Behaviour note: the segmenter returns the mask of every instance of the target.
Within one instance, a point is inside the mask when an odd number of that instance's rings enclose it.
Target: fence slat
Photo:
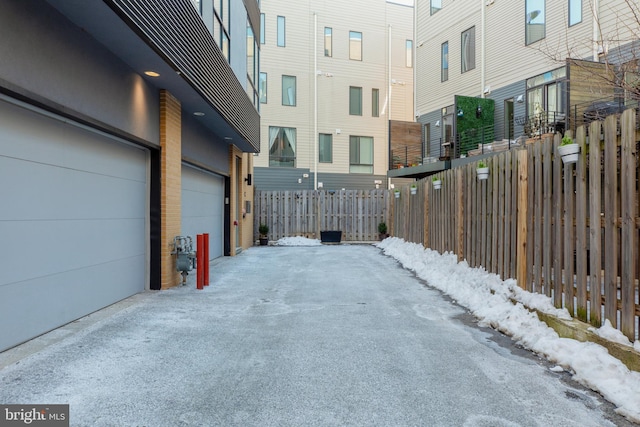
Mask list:
[[[601,268],[602,240],[601,217],[602,210],[601,201],[602,182],[601,179],[602,170],[601,165],[601,148],[600,144],[601,124],[598,120],[591,123],[589,130],[589,196],[590,200],[589,204],[590,208],[589,219],[590,274],[589,278],[590,308],[589,320],[592,325],[598,327],[602,326],[602,317],[600,308],[602,304],[602,279]]]
[[[617,226],[618,210],[618,204],[617,195],[618,191],[617,176],[617,145],[616,141],[617,123],[615,116],[610,116],[605,119],[604,126],[605,145],[604,162],[604,178],[605,218],[604,244],[605,262],[604,292],[605,304],[604,317],[610,321],[615,328],[618,324],[617,317],[617,287],[618,265],[617,259],[618,251],[618,230]]]

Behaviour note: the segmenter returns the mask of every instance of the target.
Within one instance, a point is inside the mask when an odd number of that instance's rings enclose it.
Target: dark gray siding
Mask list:
[[[182,117],[182,156],[183,160],[203,168],[225,176],[229,176],[229,157],[228,144],[223,141],[211,140],[215,136],[190,115],[183,112]]]
[[[428,147],[425,151],[425,156],[430,157],[441,157],[441,148],[442,128],[441,126],[437,127],[436,124],[438,121],[442,122],[442,117],[441,110],[436,110],[419,117],[417,121],[422,124],[422,138],[424,146]],[[428,123],[430,124],[430,140],[426,141],[427,136],[425,134],[424,125]]]
[[[254,184],[256,189],[268,191],[297,190],[313,190],[314,186],[314,177],[310,170],[299,168],[295,169],[291,168],[265,168],[256,167],[254,170]],[[323,184],[323,190],[338,190],[342,189],[353,190],[360,190],[375,189],[375,180],[382,181],[381,188],[386,188],[386,176],[382,175],[331,174],[321,173],[318,176],[318,182]],[[308,178],[303,177],[304,174],[308,174]],[[301,183],[297,182],[300,178]]]
[[[505,122],[505,100],[513,98],[514,104],[514,117],[523,117],[526,113],[526,83],[524,80],[510,85],[493,90],[489,97],[495,101],[494,134],[496,140],[506,139],[507,136]],[[523,126],[512,122],[511,126],[514,126],[514,138],[517,138],[523,134]],[[522,102],[517,102],[518,96],[522,96]]]
[[[159,94],[124,63],[45,2],[37,1],[3,1],[0,16],[0,88],[14,96],[20,96],[102,128],[117,130],[118,134],[129,139],[138,139],[151,145],[159,145]]]

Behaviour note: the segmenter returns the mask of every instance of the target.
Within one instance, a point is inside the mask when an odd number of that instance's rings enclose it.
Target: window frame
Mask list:
[[[524,16],[525,20],[525,45],[528,46],[546,38],[546,0],[525,0],[525,12]],[[542,36],[534,39],[530,37],[530,26],[540,24],[533,24],[530,22],[537,18],[542,15],[542,21],[541,23],[543,26]],[[542,11],[543,12],[528,20],[528,15],[534,12],[533,7],[535,8],[534,1],[536,5],[538,2],[542,2]]]
[[[269,126],[269,142],[268,140],[269,148],[269,167],[296,168],[297,152],[296,148],[297,140],[297,128],[292,128],[280,126]],[[291,130],[290,134],[293,138],[293,141],[288,141],[288,147],[293,151],[293,156],[285,156],[282,154],[287,147],[284,147],[284,138],[287,137],[287,133],[285,129]],[[279,147],[277,147],[274,153],[273,146],[277,141]],[[290,159],[288,163],[292,164],[284,164],[283,159]],[[275,137],[271,140],[275,132]],[[277,129],[276,133],[273,129]]]
[[[405,66],[408,68],[413,68],[413,40],[409,39],[408,38],[405,42]]]
[[[380,92],[378,88],[372,88],[372,117],[380,117],[379,98],[379,92]]]
[[[264,45],[265,44],[266,36],[266,27],[265,29],[266,23],[266,17],[265,13],[261,13],[260,16],[260,36],[259,34],[260,45]]]
[[[442,0],[430,0],[430,16],[432,16],[436,13],[442,9]],[[436,3],[435,5],[433,4]]]
[[[583,0],[568,0],[568,26],[571,27],[580,23],[583,21]],[[580,4],[576,12],[572,6],[576,2]],[[579,19],[575,20],[575,19],[574,13],[578,13]],[[573,15],[574,19],[572,20]]]
[[[327,57],[332,57],[333,47],[333,36],[332,27],[324,27],[324,56]],[[327,30],[329,30],[329,31],[327,35]],[[327,45],[329,45],[329,46],[327,50]]]
[[[333,163],[333,135],[326,133],[318,133],[318,146],[319,150],[318,155],[318,159],[319,163]],[[328,148],[324,146],[328,144]],[[328,154],[328,159],[325,158]],[[323,152],[325,155],[323,158]],[[323,146],[325,147],[323,151]],[[321,137],[325,137],[324,139]]]
[[[476,68],[475,62],[476,54],[475,41],[476,37],[475,26],[472,26],[466,30],[461,33],[461,75]],[[470,58],[464,59],[467,57],[465,50],[465,46],[469,46],[470,51]],[[470,34],[469,40],[471,42],[465,45],[465,34]],[[471,62],[467,60],[471,58]]]
[[[362,94],[362,87],[353,86],[349,86],[349,115],[356,116],[362,116],[363,105]],[[358,105],[357,111],[351,107],[354,107],[354,101],[357,101],[354,97],[355,92],[357,92],[358,100],[357,98]]]
[[[263,104],[267,104],[268,100],[267,96],[268,80],[268,74],[265,72],[260,72],[259,75],[259,83],[258,88],[260,103]]]
[[[449,61],[448,57],[449,53],[449,43],[450,42],[446,41],[441,44],[441,82],[446,82],[449,78]]]
[[[286,17],[284,16],[278,15],[277,18],[277,46],[280,47],[286,47]]]
[[[282,106],[290,106],[294,107],[297,106],[297,80],[296,76],[286,75],[282,75],[281,83],[282,85]],[[285,89],[285,79],[292,79],[293,83],[293,103],[285,103],[285,99],[289,101],[290,94],[284,91],[292,86],[288,86]]]
[[[349,30],[349,60],[362,61],[363,59],[363,33],[361,32]],[[356,53],[354,49],[354,42],[352,42],[354,35],[359,35],[358,50]],[[357,55],[354,55],[355,52]]]
[[[349,135],[349,173],[357,174],[370,175],[374,174],[374,138],[370,136]],[[362,158],[362,144],[365,140],[370,143],[369,151],[371,156],[370,163],[363,163]],[[368,166],[369,170],[365,172],[360,169]]]

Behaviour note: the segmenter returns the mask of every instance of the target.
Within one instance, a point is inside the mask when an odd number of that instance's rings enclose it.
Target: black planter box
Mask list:
[[[324,243],[340,243],[342,234],[342,230],[331,230],[329,231],[322,231],[320,232],[321,236],[321,242]]]

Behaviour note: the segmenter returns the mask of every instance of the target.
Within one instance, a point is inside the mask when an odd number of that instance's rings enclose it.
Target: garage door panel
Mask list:
[[[39,219],[44,217],[58,219],[84,219],[96,217],[107,218],[115,217],[128,218],[145,212],[146,198],[139,195],[145,191],[146,183],[113,176],[102,175],[15,159],[0,157],[0,170],[11,178],[10,185],[0,186],[0,198],[12,202],[0,204],[0,217],[6,219]]]
[[[0,324],[21,325],[7,334],[0,334],[0,351],[144,290],[147,282],[149,239],[147,233],[148,212],[147,151],[121,142],[96,132],[0,100],[0,183],[0,235],[3,239],[0,252],[3,267],[0,271]]]
[[[146,156],[145,151],[139,148],[122,144],[115,149],[113,140],[103,135],[48,118],[26,110],[10,106],[0,100],[0,139],[1,155],[44,164],[56,165],[66,168],[100,174],[117,176],[142,182],[146,182],[146,172],[138,167]],[[45,126],[33,126],[33,119],[46,124]],[[85,144],[87,140],[92,141],[90,145]]]
[[[33,337],[70,322],[89,313],[126,298],[131,295],[131,287],[136,286],[139,292],[144,291],[145,274],[141,272],[132,276],[130,272],[139,270],[137,266],[146,261],[144,256],[137,257],[94,266],[85,269],[69,271],[55,275],[32,280],[26,283],[15,283],[0,287],[0,291],[3,297],[0,301],[0,316],[3,320],[7,318],[13,320],[7,324],[15,325],[11,328],[3,328],[3,332],[0,336],[0,348],[7,348]]]
[[[0,233],[8,244],[0,245],[0,257],[3,261],[3,265],[12,267],[3,269],[0,273],[0,285],[84,268],[112,261],[136,257],[144,254],[146,250],[145,219],[111,219],[106,220],[68,221],[0,221]]]
[[[224,205],[224,178],[183,165],[182,170],[182,235],[191,235],[195,239],[197,234],[209,233],[209,256],[213,259],[223,255],[223,247],[224,227],[223,223]]]

